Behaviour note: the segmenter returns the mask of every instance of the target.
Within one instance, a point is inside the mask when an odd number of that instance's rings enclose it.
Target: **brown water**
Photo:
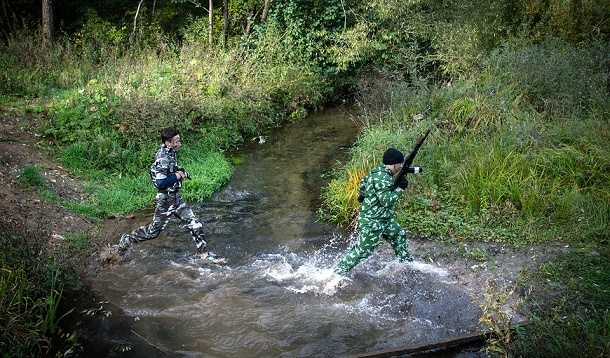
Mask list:
[[[347,280],[332,274],[332,267],[345,253],[355,238],[343,229],[316,220],[315,211],[319,204],[320,188],[328,182],[322,175],[346,159],[347,150],[358,134],[349,112],[339,108],[314,114],[302,122],[285,127],[249,143],[238,153],[244,160],[236,169],[231,181],[208,201],[191,205],[206,227],[208,243],[213,250],[228,259],[227,265],[202,264],[192,259],[193,245],[188,233],[173,221],[158,239],[140,244],[122,261],[93,278],[93,290],[99,295],[101,312],[80,322],[80,333],[87,356],[107,356],[114,353],[124,356],[145,357],[336,357],[425,342],[477,330],[478,309],[467,292],[451,285],[447,269],[417,261],[410,264],[399,264],[386,243],[351,272]],[[146,223],[151,217],[145,217],[133,226]],[[108,319],[99,313],[112,312]]]

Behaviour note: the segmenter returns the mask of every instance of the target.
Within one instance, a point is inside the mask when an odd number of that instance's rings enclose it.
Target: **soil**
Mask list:
[[[32,166],[39,168],[45,179],[45,188],[61,199],[74,200],[80,200],[85,196],[82,184],[79,180],[74,178],[54,159],[43,153],[39,145],[41,136],[33,131],[30,125],[30,120],[7,113],[0,113],[0,188],[0,199],[5,204],[0,207],[0,212],[5,220],[24,221],[29,225],[39,225],[42,217],[47,230],[58,234],[73,231],[81,231],[88,232],[93,226],[90,221],[53,204],[49,200],[45,200],[35,188],[20,183],[20,173],[25,167]]]
[[[60,163],[58,159],[51,156],[43,148],[43,137],[32,128],[33,119],[5,112],[0,112],[0,201],[5,204],[0,206],[0,214],[4,222],[39,230],[49,233],[49,249],[56,249],[65,243],[65,236],[75,233],[85,234],[92,239],[86,259],[81,261],[80,269],[84,280],[91,270],[95,271],[114,260],[112,256],[106,255],[108,244],[119,239],[110,236],[110,232],[113,236],[122,226],[127,228],[130,216],[122,218],[113,217],[100,223],[74,213],[58,204],[67,201],[83,201],[86,195],[82,181],[72,175]],[[44,189],[40,189],[23,183],[20,177],[21,170],[29,166],[37,167],[44,178]],[[52,201],[49,197],[56,197]]]
[[[86,197],[82,182],[60,165],[58,159],[49,156],[40,145],[43,138],[32,129],[30,119],[5,112],[0,114],[0,199],[4,204],[0,208],[3,220],[12,221],[34,227],[44,224],[46,230],[52,233],[51,240],[54,247],[61,245],[66,234],[75,232],[87,234],[91,239],[91,245],[87,259],[82,261],[81,275],[84,282],[93,272],[114,261],[112,255],[108,255],[108,246],[117,242],[122,229],[133,228],[132,216],[118,218],[113,216],[101,223],[96,223],[59,206],[60,200],[49,200],[37,190],[20,183],[19,172],[28,165],[40,168],[45,180],[45,189],[61,199],[78,201]],[[489,285],[498,288],[517,288],[508,303],[515,303],[530,288],[514,286],[521,271],[530,271],[570,248],[559,243],[525,248],[516,248],[498,244],[479,242],[470,242],[459,245],[451,245],[431,240],[411,239],[410,247],[416,259],[444,267],[452,274],[448,279],[470,291],[477,297],[486,293]],[[515,320],[522,321],[524,317],[515,314]],[[468,255],[463,252],[475,252],[480,255]]]

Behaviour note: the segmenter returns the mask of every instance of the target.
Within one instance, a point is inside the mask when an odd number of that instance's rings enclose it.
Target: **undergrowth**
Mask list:
[[[46,356],[58,351],[61,346],[67,350],[75,343],[75,337],[62,329],[61,324],[63,319],[72,312],[64,303],[64,289],[67,285],[72,288],[77,287],[70,278],[69,265],[58,265],[56,260],[47,254],[46,246],[51,236],[43,227],[43,221],[39,221],[40,226],[32,230],[26,229],[24,223],[17,220],[9,220],[1,219],[0,227],[0,354],[5,357]]]
[[[415,86],[383,84],[386,98],[376,93],[374,107],[386,109],[380,112],[364,111],[360,122],[364,131],[351,151],[351,158],[342,171],[338,171],[322,194],[325,207],[318,212],[322,218],[349,225],[355,221],[358,209],[355,193],[360,180],[378,161],[387,147],[399,148],[406,154],[411,150],[418,136],[431,127],[432,131],[412,165],[423,167],[423,174],[409,176],[410,184],[405,197],[397,206],[397,220],[415,236],[434,237],[446,240],[481,240],[517,244],[538,243],[552,240],[597,242],[608,239],[610,211],[610,197],[606,189],[610,184],[610,142],[607,117],[598,114],[610,112],[610,101],[604,97],[606,78],[593,73],[598,64],[587,61],[603,48],[577,49],[551,39],[543,46],[530,45],[526,48],[506,48],[503,52],[491,53],[477,75],[467,80],[423,90]],[[541,91],[536,83],[547,72],[535,72],[542,68],[551,71],[559,65],[588,74],[589,82],[575,81],[568,70],[565,77],[554,76],[558,82],[552,89]],[[549,47],[555,47],[553,59],[532,54],[550,52]],[[522,71],[518,74],[510,72],[518,62]],[[591,54],[587,58],[574,55],[583,51]],[[564,105],[558,98],[572,98]],[[522,58],[525,50],[531,54],[527,59]],[[523,60],[533,62],[530,66],[522,65]]]

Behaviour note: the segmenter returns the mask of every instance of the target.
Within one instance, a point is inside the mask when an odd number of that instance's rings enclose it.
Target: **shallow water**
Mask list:
[[[101,298],[101,305],[113,312],[109,318],[91,318],[80,325],[86,350],[103,357],[114,351],[131,356],[218,357],[318,357],[350,355],[429,341],[477,330],[478,309],[469,294],[451,283],[451,273],[445,268],[418,261],[408,264],[399,264],[387,244],[381,245],[373,255],[354,269],[346,279],[332,274],[332,267],[345,253],[355,239],[354,235],[330,224],[316,221],[315,211],[319,203],[320,188],[328,182],[322,175],[346,158],[347,150],[358,134],[349,112],[342,109],[334,109],[315,114],[303,121],[254,140],[237,154],[243,158],[230,182],[210,199],[191,206],[204,223],[210,248],[228,259],[227,265],[206,264],[192,258],[194,246],[187,231],[173,221],[158,239],[137,245],[127,257],[92,278],[92,288]],[[148,222],[150,215],[134,222],[134,227]]]

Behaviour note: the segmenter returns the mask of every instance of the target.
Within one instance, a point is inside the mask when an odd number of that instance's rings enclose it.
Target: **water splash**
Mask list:
[[[259,256],[253,266],[258,266],[265,277],[281,285],[290,291],[303,294],[306,293],[312,293],[316,295],[334,295],[338,289],[344,286],[349,279],[333,272],[332,268],[322,267],[318,266],[319,256],[315,254],[310,258],[306,259],[294,253],[286,254],[271,254]]]
[[[449,275],[449,271],[444,268],[436,266],[420,261],[416,260],[412,262],[408,263],[402,263],[395,259],[390,261],[383,265],[384,266],[375,273],[381,276],[390,276],[398,274],[407,270],[414,270],[426,274],[438,277],[445,277]]]

